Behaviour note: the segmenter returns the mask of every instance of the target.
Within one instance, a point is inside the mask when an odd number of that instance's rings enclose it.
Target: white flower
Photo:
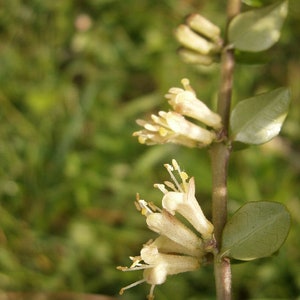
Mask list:
[[[221,117],[212,111],[201,101],[197,98],[195,93],[189,83],[189,79],[182,79],[183,89],[175,87],[171,88],[165,96],[168,100],[169,104],[173,107],[174,111],[164,112],[166,111],[160,111],[157,115],[151,114],[151,121],[140,120],[142,119],[137,120],[137,123],[144,128],[142,130],[134,132],[132,136],[137,136],[140,143],[149,145],[169,143],[173,143],[183,145],[189,147],[196,147],[201,148],[210,145],[213,141],[217,140],[217,136],[215,130],[218,131],[222,128]],[[186,119],[184,116],[193,118],[207,126],[212,128],[211,130],[195,124]]]
[[[159,237],[154,240],[153,244],[155,244],[161,253],[169,254],[172,253],[177,253],[182,255],[186,255],[195,257],[200,258],[204,255],[204,250],[198,244],[196,248],[187,247],[184,245],[177,243],[165,236],[161,235]],[[202,246],[202,241],[200,243]]]
[[[189,221],[193,226],[202,236],[206,240],[212,239],[213,233],[214,228],[211,222],[207,220],[195,196],[195,185],[194,178],[191,178],[187,183],[188,176],[186,173],[181,171],[179,166],[175,160],[171,161],[173,166],[166,164],[165,166],[169,173],[175,184],[169,182],[165,182],[165,184],[156,184],[155,186],[161,190],[164,194],[162,201],[162,205],[169,213],[173,215],[177,212]],[[177,171],[181,179],[181,185],[177,180],[173,174],[173,171]],[[172,189],[170,192],[165,186],[166,186]]]
[[[192,231],[170,213],[164,209],[159,212],[155,212],[151,209],[146,201],[142,200],[138,200],[138,204],[140,207],[142,212],[146,217],[146,222],[148,226],[151,230],[160,234],[161,235],[166,237],[177,244],[181,245],[189,251],[189,253],[203,253],[202,240]]]
[[[122,267],[118,267],[119,270],[126,271],[144,270],[143,275],[143,279],[133,283],[125,287],[120,290],[120,294],[123,294],[124,291],[141,283],[146,282],[151,285],[150,292],[147,299],[155,299],[153,294],[155,286],[164,283],[168,275],[173,275],[184,272],[196,270],[200,267],[200,263],[198,259],[194,257],[190,256],[180,255],[175,254],[174,249],[170,249],[174,245],[172,241],[168,246],[167,240],[163,241],[167,248],[172,254],[162,252],[159,246],[160,242],[157,243],[156,240],[145,245],[144,245],[141,251],[140,256],[136,257],[130,257],[133,262],[130,268]]]
[[[178,113],[172,111],[168,112],[160,111],[158,116],[156,115],[151,115],[152,121],[148,122],[143,120],[136,120],[139,125],[144,127],[144,130],[138,131],[133,133],[134,136],[138,136],[140,143],[150,145],[157,144],[170,143],[174,143],[184,145],[190,147],[203,147],[209,145],[215,139],[216,135],[213,131],[210,131],[192,123],[184,118],[183,116]]]
[[[190,83],[188,79],[185,78],[180,81],[185,89],[177,88],[171,88],[165,96],[169,101],[169,103],[177,113],[193,118],[201,122],[206,125],[214,128],[215,129],[219,129],[222,127],[221,118],[218,114],[211,111],[202,101],[198,100],[194,91],[190,85]]]
[[[121,289],[120,295],[126,290],[139,284],[145,282],[151,285],[150,292],[147,299],[154,300],[153,292],[156,285],[160,285],[166,281],[167,276],[198,269],[205,260],[205,256],[208,252],[212,252],[215,245],[215,241],[213,235],[213,226],[205,217],[195,197],[195,186],[193,177],[188,181],[188,176],[185,172],[181,171],[179,166],[174,159],[171,165],[165,165],[174,183],[168,182],[154,185],[161,190],[164,194],[162,201],[163,209],[159,208],[150,202],[140,199],[138,194],[135,204],[138,210],[145,216],[148,227],[160,236],[153,241],[151,240],[143,246],[140,252],[140,256],[130,257],[133,262],[130,267],[118,267],[119,270],[128,271],[143,270],[143,279],[137,281]],[[201,234],[202,238],[176,218],[175,211],[180,214]],[[181,182],[178,182],[173,173],[174,171],[178,172]],[[172,190],[170,192],[166,187]]]

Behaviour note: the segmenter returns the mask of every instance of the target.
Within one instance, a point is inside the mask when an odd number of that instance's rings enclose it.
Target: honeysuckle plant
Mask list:
[[[215,63],[220,64],[220,83],[217,110],[213,112],[204,101],[199,99],[187,78],[181,80],[182,87],[171,87],[165,96],[170,106],[169,111],[162,111],[152,115],[150,120],[136,120],[142,129],[133,133],[140,143],[148,145],[174,143],[182,146],[208,149],[211,158],[212,178],[212,221],[207,218],[201,207],[201,203],[195,194],[195,179],[182,170],[176,160],[171,158],[171,164],[164,165],[172,180],[153,185],[162,192],[161,208],[150,202],[143,201],[137,194],[136,207],[146,219],[147,227],[159,235],[156,239],[148,241],[143,245],[139,255],[131,257],[132,263],[130,267],[117,267],[123,271],[143,270],[142,279],[122,288],[120,293],[143,282],[150,284],[148,299],[154,299],[154,287],[165,282],[168,276],[190,271],[194,271],[210,263],[214,263],[214,271],[217,299],[231,300],[231,260],[248,261],[270,256],[279,250],[287,237],[290,226],[290,214],[283,204],[270,201],[255,201],[244,204],[227,220],[227,215],[228,187],[227,189],[228,164],[231,152],[247,146],[264,144],[278,135],[287,115],[290,101],[289,88],[282,87],[257,95],[251,95],[246,99],[242,99],[231,109],[231,99],[235,62],[247,63],[247,52],[257,53],[268,50],[280,39],[280,32],[288,10],[288,1],[278,1],[266,6],[263,0],[227,0],[227,24],[222,37],[219,27],[204,17],[195,13],[187,17],[186,21],[175,30],[175,35],[181,46],[178,53],[186,63],[208,65]],[[242,2],[247,8],[242,7]]]

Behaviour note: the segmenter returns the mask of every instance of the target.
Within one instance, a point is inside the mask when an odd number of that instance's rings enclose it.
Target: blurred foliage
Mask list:
[[[23,291],[71,291],[116,295],[121,287],[140,278],[138,272],[122,273],[114,268],[118,265],[129,265],[128,255],[138,255],[140,246],[154,235],[147,230],[143,217],[136,212],[133,203],[137,191],[144,199],[158,203],[162,195],[152,187],[154,183],[166,179],[167,175],[162,165],[175,157],[188,173],[196,177],[198,194],[205,211],[209,214],[211,181],[208,154],[204,151],[192,150],[174,146],[160,146],[148,147],[140,145],[130,136],[137,127],[134,120],[167,106],[163,96],[171,86],[179,86],[181,77],[189,77],[200,98],[214,106],[218,85],[218,66],[203,68],[185,66],[178,58],[176,52],[177,45],[172,34],[175,27],[191,12],[200,12],[224,28],[225,19],[223,2],[202,0],[125,1],[117,0],[56,1],[48,0],[3,0],[0,9],[0,141],[0,290]],[[233,285],[236,299],[294,299],[300,296],[300,201],[300,155],[300,72],[299,48],[300,44],[300,1],[291,0],[289,17],[284,26],[280,42],[269,51],[267,65],[239,65],[236,69],[234,102],[280,86],[290,86],[292,93],[292,108],[280,137],[261,147],[253,147],[233,154],[230,169],[230,214],[246,201],[261,200],[274,200],[285,204],[292,214],[293,226],[286,243],[276,257],[233,266]],[[214,287],[212,267],[206,267],[197,272],[172,277],[165,285],[156,288],[157,299],[214,299]],[[142,285],[125,293],[122,299],[144,299],[149,287]]]

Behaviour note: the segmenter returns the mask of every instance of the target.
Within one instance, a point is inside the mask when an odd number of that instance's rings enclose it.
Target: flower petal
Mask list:
[[[173,241],[193,251],[199,249],[197,250],[201,250],[202,246],[202,240],[186,226],[168,212],[166,210],[162,210],[162,213],[154,213],[149,215],[146,220],[148,226],[152,230],[162,235],[167,237]]]
[[[155,239],[152,243],[154,245],[158,248],[159,253],[170,254],[174,254],[187,255],[199,258],[203,256],[205,252],[201,249],[190,249],[182,245],[171,240],[165,236],[161,235],[159,237]]]
[[[212,238],[214,228],[210,221],[208,221],[203,212],[195,196],[195,185],[194,178],[191,178],[188,185],[187,193],[169,192],[163,197],[162,204],[163,208],[167,210],[170,214],[174,215],[176,211],[189,221],[198,232],[202,235],[204,239]]]
[[[212,127],[216,129],[220,129],[222,127],[221,118],[218,114],[210,110],[201,100],[197,99],[195,92],[191,91],[190,84],[188,79],[185,78],[181,81],[186,90],[174,90],[170,89],[168,95],[167,93],[165,97],[170,101],[168,101],[175,111],[186,116],[193,118],[203,123],[208,126]]]

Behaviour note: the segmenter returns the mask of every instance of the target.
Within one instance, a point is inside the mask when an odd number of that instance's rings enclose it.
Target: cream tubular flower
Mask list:
[[[143,120],[136,120],[139,125],[144,127],[144,130],[138,131],[133,133],[134,136],[138,136],[140,143],[150,145],[155,144],[174,143],[184,145],[190,147],[203,147],[209,145],[216,137],[215,133],[198,126],[187,120],[183,116],[178,113],[172,111],[168,112],[160,111],[158,115],[151,115],[152,121],[148,122]]]
[[[198,232],[202,235],[204,239],[211,239],[213,232],[213,225],[206,218],[198,202],[195,197],[195,187],[194,178],[190,178],[188,186],[188,190],[184,193],[178,192],[173,192],[171,191],[167,192],[163,198],[162,203],[163,207],[172,214],[175,214],[176,211],[189,221]]]
[[[143,261],[149,265],[157,266],[158,265],[165,265],[166,275],[172,275],[180,273],[194,270],[199,268],[200,264],[198,259],[193,257],[176,255],[172,254],[167,254],[161,253],[154,243],[149,245],[144,245],[141,251],[141,257]]]
[[[201,122],[206,125],[211,127],[215,129],[219,129],[222,127],[221,118],[218,114],[211,111],[202,101],[198,100],[194,91],[190,85],[190,83],[188,79],[185,78],[180,81],[185,89],[177,88],[173,88],[169,89],[169,91],[165,96],[168,100],[169,103],[177,113],[193,118]]]
[[[160,253],[171,254],[171,253],[175,254],[186,255],[195,257],[200,258],[204,255],[204,251],[198,247],[193,249],[187,248],[187,247],[173,241],[166,237],[167,236],[160,235],[159,237],[155,239],[152,243],[154,245],[158,248]]]
[[[151,230],[169,238],[171,240],[179,244],[192,251],[198,248],[198,251],[202,251],[202,240],[194,233],[187,227],[166,210],[163,210],[162,213],[153,213],[147,217],[146,222],[148,226]]]
[[[165,282],[168,275],[173,275],[184,272],[196,270],[200,267],[200,263],[198,259],[194,257],[171,254],[160,253],[159,248],[153,243],[144,245],[142,249],[139,257],[130,257],[133,262],[130,268],[122,267],[118,267],[119,270],[125,271],[144,270],[143,275],[143,279],[136,282],[125,287],[120,290],[121,295],[125,290],[135,286],[144,282],[146,282],[151,285],[150,292],[147,298],[151,300],[154,299],[154,294],[153,294],[155,286],[162,284]],[[142,260],[145,263],[141,263]]]
[[[175,35],[178,41],[185,47],[191,49],[204,55],[206,55],[217,51],[220,49],[215,44],[202,37],[192,30],[189,26],[182,24],[180,25],[179,25],[175,32]]]
[[[171,165],[165,165],[174,183],[169,182],[154,185],[164,193],[162,202],[163,204],[163,210],[153,204],[139,198],[138,193],[135,204],[137,208],[146,218],[146,222],[149,228],[160,235],[157,239],[151,240],[143,246],[140,252],[140,256],[130,257],[132,264],[130,267],[116,267],[122,271],[128,271],[143,270],[143,279],[137,281],[121,289],[120,295],[126,290],[139,284],[145,282],[151,285],[149,294],[147,298],[150,300],[154,300],[154,289],[156,285],[160,285],[166,281],[168,275],[173,275],[198,269],[202,263],[206,258],[206,254],[210,251],[211,243],[206,243],[214,241],[213,234],[213,226],[205,217],[195,197],[195,185],[193,177],[188,181],[188,176],[185,172],[181,171],[179,166],[174,159]],[[175,211],[180,214],[195,227],[195,229],[201,233],[202,239],[200,237],[175,217]],[[173,173],[174,171],[178,172],[181,182],[179,183]]]
[[[140,207],[142,212],[146,217],[146,222],[149,228],[153,231],[161,235],[166,237],[172,241],[186,248],[188,252],[193,253],[203,253],[203,244],[201,239],[192,231],[181,222],[177,218],[167,211],[163,209],[161,212],[155,212],[146,201],[142,200],[138,200],[138,204]]]
[[[175,215],[176,211],[189,221],[197,231],[201,234],[204,239],[213,239],[213,234],[214,228],[211,222],[207,220],[195,196],[195,185],[194,178],[192,178],[187,182],[188,177],[186,173],[181,171],[177,162],[174,160],[172,160],[173,166],[169,165],[165,165],[169,173],[175,184],[169,182],[165,182],[165,184],[156,184],[155,186],[161,190],[164,194],[162,202],[163,208],[165,208],[170,214]],[[172,172],[175,170],[179,172],[178,173],[183,183],[179,184]],[[165,186],[166,185],[174,191],[168,191]]]
[[[158,251],[159,249],[152,245],[144,246],[141,252],[141,257],[145,263],[153,267],[144,270],[144,274],[143,275],[147,282],[152,285],[158,285],[164,283],[168,275],[173,275],[198,269],[200,266],[199,260],[197,258],[186,256],[170,254],[163,254]]]

